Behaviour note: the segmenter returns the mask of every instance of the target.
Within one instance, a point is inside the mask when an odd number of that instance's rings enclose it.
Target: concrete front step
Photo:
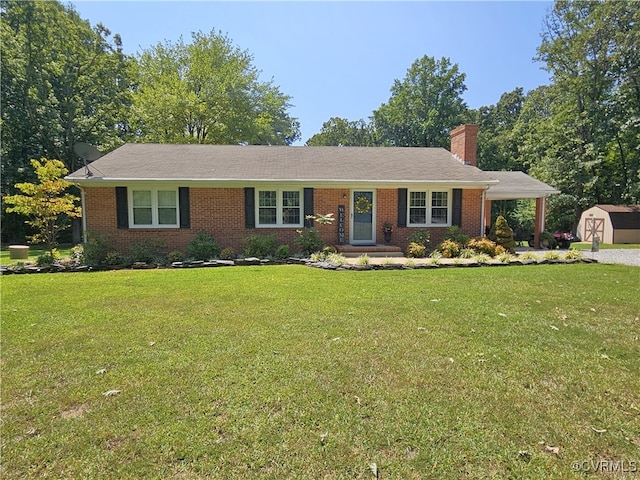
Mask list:
[[[339,253],[349,258],[358,257],[365,254],[370,257],[404,257],[404,253],[400,247],[389,245],[340,245],[336,247]]]

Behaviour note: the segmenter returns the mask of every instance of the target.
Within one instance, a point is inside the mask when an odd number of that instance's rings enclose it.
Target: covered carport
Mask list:
[[[547,197],[561,192],[552,187],[522,172],[516,171],[486,171],[486,173],[500,182],[489,187],[485,194],[485,203],[483,211],[483,221],[485,228],[490,228],[491,224],[491,203],[495,200],[505,200],[536,199],[536,208],[534,232],[534,248],[540,248],[540,235],[545,229],[546,201]]]

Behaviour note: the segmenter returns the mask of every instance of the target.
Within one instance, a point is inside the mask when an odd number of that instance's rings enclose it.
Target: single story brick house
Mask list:
[[[448,226],[457,225],[469,236],[484,235],[490,189],[501,182],[494,176],[476,167],[477,125],[463,125],[452,131],[451,152],[443,148],[359,147],[301,147],[173,144],[126,144],[66,177],[81,189],[84,231],[91,230],[106,234],[116,249],[124,252],[131,244],[153,238],[163,241],[169,250],[183,250],[198,232],[204,231],[212,235],[220,245],[241,252],[243,239],[252,234],[275,234],[279,243],[292,245],[299,229],[308,224],[306,215],[333,213],[336,220],[332,225],[315,225],[325,242],[336,245],[371,246],[382,243],[384,222],[393,224],[392,245],[404,251],[410,233],[417,229],[429,229],[433,243],[440,241]],[[537,188],[535,195],[543,200],[555,190],[526,176]]]

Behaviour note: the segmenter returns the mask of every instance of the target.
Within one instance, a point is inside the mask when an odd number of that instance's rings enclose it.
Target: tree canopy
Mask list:
[[[139,141],[164,143],[263,144],[291,144],[300,137],[298,120],[290,117],[287,111],[290,107],[290,97],[282,93],[272,82],[262,82],[248,52],[235,47],[227,37],[213,31],[206,35],[200,32],[192,34],[192,42],[187,45],[182,38],[175,43],[167,42],[158,44],[142,53],[139,58],[137,87],[134,96],[134,119]]]

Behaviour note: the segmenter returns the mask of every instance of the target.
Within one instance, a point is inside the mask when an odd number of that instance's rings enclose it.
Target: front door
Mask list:
[[[350,236],[350,243],[354,245],[373,245],[376,243],[375,230],[374,202],[375,198],[374,191],[353,190],[352,193],[352,205]]]

